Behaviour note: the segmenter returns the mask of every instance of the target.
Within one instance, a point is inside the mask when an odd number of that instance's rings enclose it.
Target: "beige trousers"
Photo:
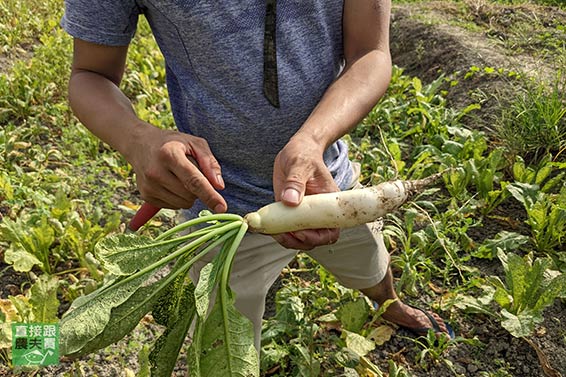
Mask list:
[[[259,352],[260,346],[262,318],[264,313],[266,296],[269,289],[278,277],[282,269],[289,264],[299,251],[287,249],[278,244],[271,236],[256,234],[250,234],[245,236],[235,257],[231,273],[230,286],[236,295],[235,305],[239,311],[253,322],[255,334],[255,345]],[[363,289],[372,287],[382,281],[387,271],[389,264],[389,255],[384,244],[381,232],[381,220],[377,222],[347,229],[342,229],[339,240],[333,245],[321,246],[305,253],[309,255],[335,276],[338,282],[346,287],[354,289]],[[190,271],[190,277],[194,282],[198,282],[200,270],[213,259],[215,253],[211,253],[193,265]]]

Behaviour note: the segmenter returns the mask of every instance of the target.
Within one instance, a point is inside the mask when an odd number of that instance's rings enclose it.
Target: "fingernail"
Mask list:
[[[283,194],[281,199],[289,203],[299,204],[300,200],[300,194],[297,190],[293,189],[286,189]]]
[[[225,185],[222,177],[219,173],[216,177],[218,185],[220,185],[222,187],[226,186]]]
[[[224,212],[224,206],[222,204],[218,204],[218,205],[214,207],[214,212],[216,213],[220,213]]]

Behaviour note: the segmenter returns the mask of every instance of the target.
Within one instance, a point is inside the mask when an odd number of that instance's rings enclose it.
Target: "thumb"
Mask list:
[[[286,205],[292,206],[296,206],[300,204],[305,194],[306,186],[306,181],[308,178],[304,172],[302,174],[296,170],[291,170],[285,178],[281,195],[281,201]]]

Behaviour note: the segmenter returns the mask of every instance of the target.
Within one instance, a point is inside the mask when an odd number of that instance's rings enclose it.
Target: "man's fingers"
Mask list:
[[[141,196],[143,200],[155,206],[162,208],[178,209],[183,208],[190,208],[194,203],[196,196],[192,194],[184,192],[184,195],[180,195],[167,189],[167,186],[161,186],[159,189],[152,185],[151,189],[144,191]]]
[[[227,204],[220,194],[216,191],[209,181],[202,173],[197,166],[190,162],[184,154],[175,154],[175,163],[172,164],[172,172],[182,184],[186,190],[196,196],[209,208],[216,212],[225,212],[227,209]]]
[[[196,139],[197,141],[191,143],[190,148],[191,148],[190,152],[192,155],[188,157],[190,158],[194,157],[195,162],[205,176],[212,184],[216,189],[221,190],[225,187],[221,172],[221,168],[220,165],[214,156],[207,143],[201,139]]]
[[[339,239],[340,231],[339,229],[313,229],[309,230],[306,230],[289,233],[279,234],[273,236],[276,241],[286,248],[302,250],[311,250],[316,247],[333,244]]]
[[[289,233],[285,233],[272,236],[279,244],[288,249],[303,250],[312,250],[315,246],[311,245],[307,245]]]

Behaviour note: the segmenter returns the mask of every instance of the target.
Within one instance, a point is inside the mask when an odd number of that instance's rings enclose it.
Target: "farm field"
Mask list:
[[[395,68],[387,95],[346,139],[353,160],[360,162],[364,186],[397,178],[418,179],[445,170],[442,180],[384,219],[384,231],[399,296],[415,306],[432,308],[450,323],[458,335],[452,340],[416,336],[383,320],[365,297],[338,284],[328,272],[304,255],[285,268],[268,295],[260,359],[262,376],[550,376],[566,376],[566,6],[562,0],[518,1],[448,0],[440,1],[394,1],[391,30],[391,50]],[[151,346],[164,330],[149,313],[130,334],[115,344],[77,359],[62,358],[60,365],[28,369],[12,366],[11,322],[56,323],[76,299],[97,289],[111,276],[93,253],[96,243],[110,234],[122,233],[141,202],[132,169],[123,158],[93,136],[73,116],[66,99],[72,40],[58,26],[63,10],[63,0],[0,0],[0,376],[148,376]],[[141,22],[130,52],[123,88],[141,118],[161,128],[174,128],[167,97],[164,63],[145,21]],[[152,237],[173,226],[176,213],[165,209],[139,232]],[[173,375],[187,375],[188,339],[182,348]]]

